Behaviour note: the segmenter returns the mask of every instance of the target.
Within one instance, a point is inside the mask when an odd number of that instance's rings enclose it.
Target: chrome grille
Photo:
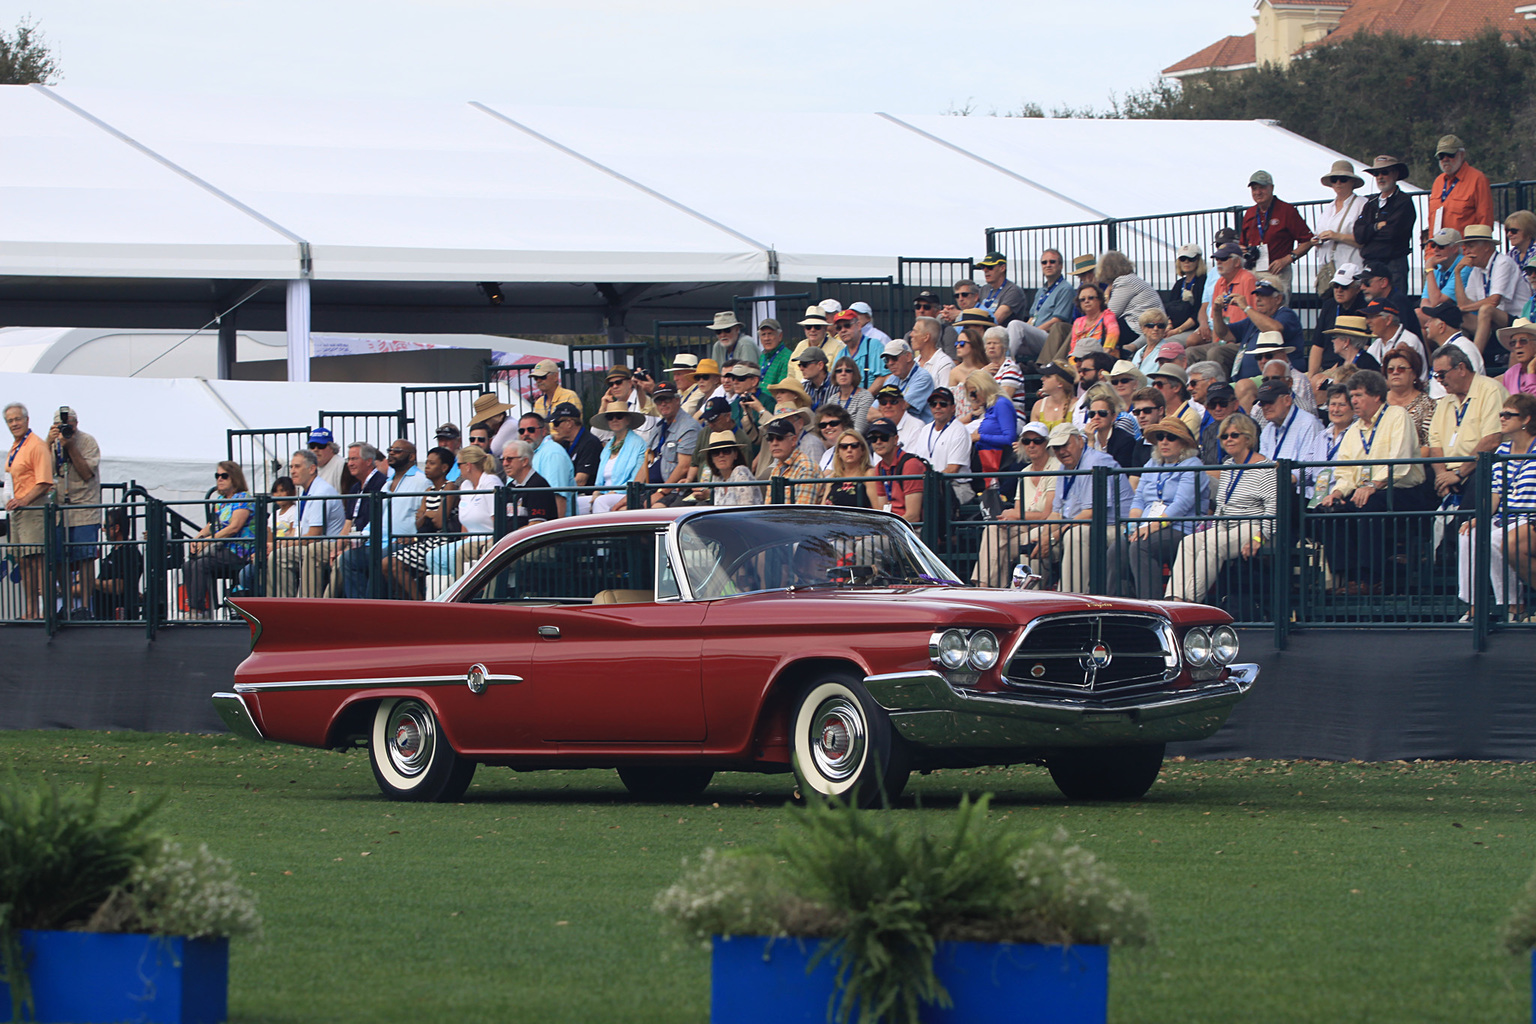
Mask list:
[[[1041,618],[1028,626],[1005,669],[1005,682],[1016,691],[1033,695],[1066,697],[1079,700],[1089,696],[1105,699],[1134,696],[1156,689],[1178,675],[1179,665],[1170,624],[1158,616],[1131,614],[1074,614]]]

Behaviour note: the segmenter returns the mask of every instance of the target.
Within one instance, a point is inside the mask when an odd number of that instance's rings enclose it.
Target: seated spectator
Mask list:
[[[1467,329],[1473,331],[1473,343],[1487,357],[1491,355],[1486,345],[1494,330],[1506,327],[1521,314],[1532,294],[1520,266],[1509,256],[1498,251],[1491,226],[1484,224],[1471,224],[1464,229],[1463,246],[1465,261],[1471,271],[1465,280],[1458,275],[1455,279],[1455,299],[1463,311]]]
[[[1132,466],[1138,468],[1146,465],[1155,455],[1155,445],[1145,434],[1166,416],[1166,405],[1163,393],[1153,386],[1141,387],[1130,397],[1130,407],[1139,429],[1138,437],[1131,461]],[[1139,486],[1138,478],[1133,478],[1133,486]]]
[[[91,614],[94,619],[102,621],[138,620],[142,617],[143,602],[140,582],[143,570],[143,556],[138,544],[132,540],[131,518],[122,507],[107,509],[105,519],[107,550],[99,564],[91,594]]]
[[[916,437],[925,424],[911,413],[904,396],[899,387],[888,384],[875,393],[876,416],[890,421],[897,426],[903,449],[910,449],[916,442]]]
[[[699,505],[734,506],[759,505],[764,503],[764,491],[745,462],[746,449],[733,431],[716,431],[711,433],[702,453],[707,463],[700,473],[699,483],[725,482],[728,486],[696,488],[693,493],[694,503]]]
[[[1075,317],[1073,288],[1066,278],[1063,254],[1057,249],[1045,249],[1040,258],[1042,282],[1030,307],[1027,319],[1017,319],[1008,324],[1011,352],[1019,362],[1037,362],[1048,345],[1059,351],[1063,346]]]
[[[590,424],[594,430],[606,428],[612,434],[599,453],[597,474],[592,483],[602,489],[578,498],[578,510],[582,515],[588,512],[603,513],[611,511],[625,499],[627,485],[639,475],[647,445],[638,431],[645,421],[645,416],[620,402],[610,402],[591,418]],[[462,509],[460,515],[467,531],[471,529]]]
[[[1216,518],[1208,529],[1187,533],[1179,543],[1166,595],[1170,599],[1203,602],[1222,566],[1238,558],[1251,559],[1273,534],[1278,498],[1274,464],[1254,448],[1258,438],[1257,425],[1246,414],[1236,413],[1225,418],[1220,424],[1220,437],[1227,460],[1216,485]],[[1299,415],[1292,406],[1290,415]]]
[[[761,356],[753,338],[744,334],[744,326],[738,319],[733,311],[716,312],[710,328],[716,339],[711,348],[710,357],[719,366],[732,359],[746,360],[757,364]]]
[[[884,343],[871,337],[863,331],[859,315],[850,308],[835,315],[832,321],[839,340],[845,345],[845,353],[861,370],[860,387],[870,388],[875,379],[885,372],[884,357]]]
[[[1515,210],[1502,221],[1506,233],[1507,253],[1518,266],[1527,269],[1536,264],[1536,214],[1529,210]]]
[[[1112,354],[1118,352],[1121,339],[1119,324],[1115,316],[1107,307],[1101,284],[1091,283],[1080,287],[1077,294],[1078,308],[1083,312],[1074,322],[1069,337],[1070,352],[1074,358],[1087,344],[1096,343]]]
[[[270,497],[274,499],[267,531],[263,566],[270,566],[279,541],[296,537],[298,518],[297,488],[292,478],[285,475],[273,479],[270,488]],[[231,594],[257,595],[257,562],[253,561],[244,567]]]
[[[1536,322],[1521,317],[1508,327],[1500,329],[1495,336],[1509,354],[1509,366],[1500,380],[1508,393],[1513,394],[1522,393],[1536,395]]]
[[[1364,293],[1364,271],[1358,264],[1344,263],[1338,267],[1331,280],[1331,285],[1314,328],[1313,339],[1307,351],[1305,368],[1309,375],[1337,366],[1339,362],[1329,337],[1340,316],[1364,317],[1366,307],[1370,301]]]
[[[1360,370],[1345,382],[1357,421],[1346,432],[1337,455],[1331,492],[1317,503],[1318,513],[1343,514],[1341,522],[1330,522],[1328,516],[1314,522],[1335,582],[1335,593],[1352,595],[1383,592],[1383,575],[1399,534],[1388,513],[1422,511],[1430,506],[1423,489],[1423,466],[1361,465],[1368,460],[1403,460],[1417,457],[1417,433],[1405,410],[1386,404],[1387,381],[1376,371]]]
[[[774,384],[788,376],[791,353],[789,348],[783,344],[784,333],[780,322],[774,318],[764,318],[758,325],[758,339],[762,361],[761,365],[762,379],[765,384]],[[693,410],[689,415],[694,415],[697,410]]]
[[[1386,354],[1384,372],[1388,385],[1388,403],[1406,409],[1414,423],[1421,454],[1428,455],[1429,429],[1435,412],[1435,403],[1428,396],[1421,379],[1421,361],[1417,352],[1405,345]]]
[[[1219,363],[1211,360],[1204,360],[1190,364],[1186,368],[1189,392],[1194,402],[1202,406],[1208,406],[1207,391],[1213,384],[1227,383],[1227,375]]]
[[[1246,309],[1252,302],[1258,278],[1243,266],[1243,251],[1241,246],[1232,241],[1218,244],[1211,257],[1218,275],[1207,283],[1209,294],[1204,311],[1209,319],[1195,335],[1201,344],[1184,346],[1193,361],[1213,359],[1228,367],[1233,367],[1240,344],[1231,334],[1229,327],[1247,318]],[[1225,337],[1217,328],[1218,310],[1228,333]],[[1207,332],[1210,336],[1209,342],[1203,337]]]
[[[1508,604],[1510,621],[1528,621],[1521,588],[1536,586],[1536,463],[1536,413],[1536,397],[1521,393],[1507,396],[1500,414],[1502,440],[1496,455],[1507,457],[1494,463],[1491,485],[1490,573],[1494,606]],[[1472,569],[1475,564],[1476,525],[1469,519],[1460,526],[1458,588],[1459,599],[1473,608],[1480,603],[1473,592]],[[1461,621],[1471,620],[1471,609]]]
[[[213,579],[235,579],[254,554],[254,506],[241,466],[233,461],[220,461],[214,475],[218,499],[214,502],[215,520],[204,526],[188,547],[188,556],[183,572],[191,617],[201,619],[212,618],[210,599]]]
[[[362,530],[371,537],[377,530],[382,583],[380,588],[381,596],[396,596],[387,589],[387,584],[393,577],[389,556],[410,543],[414,536],[417,514],[423,495],[432,484],[416,464],[416,447],[408,439],[400,438],[391,442],[387,451],[389,479],[380,493],[386,497],[377,522],[370,515]],[[364,538],[354,546],[341,551],[332,577],[341,576],[340,593],[347,598],[360,599],[374,596],[374,556],[371,544]]]
[[[1104,298],[1107,310],[1118,319],[1120,336],[1124,344],[1132,349],[1141,340],[1136,332],[1141,314],[1153,310],[1165,312],[1162,300],[1157,291],[1143,279],[1136,275],[1134,263],[1121,252],[1111,249],[1100,256],[1094,278],[1104,289]]]
[[[332,545],[341,534],[345,518],[341,496],[318,473],[318,459],[313,451],[301,450],[292,454],[288,473],[299,489],[298,518],[295,537],[278,540],[269,563],[268,594],[279,597],[324,597]]]
[[[1420,310],[1425,342],[1431,346],[1431,352],[1445,345],[1455,345],[1465,353],[1475,373],[1481,375],[1485,373],[1484,357],[1469,337],[1460,330],[1462,322],[1461,312],[1453,300],[1437,305],[1424,308]],[[1445,385],[1431,374],[1429,396],[1437,401],[1446,395]]]
[[[557,406],[553,411],[549,423],[551,436],[566,452],[571,459],[575,487],[590,486],[596,477],[599,466],[598,462],[603,446],[583,422],[580,409],[569,403]],[[576,514],[581,501],[579,495],[569,514]]]
[[[758,454],[757,443],[754,439],[762,437],[756,415],[746,415],[740,427],[734,417],[734,408],[725,398],[715,397],[706,402],[700,413],[701,427],[699,433],[700,443],[694,454],[693,465],[701,468],[701,472],[708,464],[704,451],[710,435],[722,432],[731,433],[745,452],[749,469],[754,465]]]
[[[1342,383],[1329,386],[1325,410],[1328,422],[1316,439],[1313,449],[1305,461],[1317,463],[1322,462],[1332,463],[1337,459],[1345,434],[1354,421],[1354,413],[1347,389]],[[1307,469],[1309,506],[1314,507],[1332,492],[1335,470],[1332,466]]]
[[[494,461],[487,452],[474,445],[466,445],[456,453],[460,476],[455,508],[464,537],[432,552],[428,564],[431,574],[459,577],[494,543],[496,491],[501,485],[501,479],[490,471]]]
[[[1112,543],[1109,549],[1109,589],[1115,593],[1119,588],[1122,564],[1131,574],[1134,597],[1150,600],[1162,598],[1164,589],[1163,566],[1173,560],[1183,538],[1196,526],[1193,518],[1204,515],[1208,502],[1207,477],[1197,469],[1201,464],[1193,432],[1177,417],[1167,417],[1149,431],[1158,455],[1147,467],[1179,467],[1179,471],[1143,473],[1130,506],[1126,548]]]
[[[1179,276],[1163,298],[1162,308],[1168,325],[1163,332],[1169,337],[1181,340],[1187,336],[1191,336],[1200,328],[1200,315],[1208,274],[1208,268],[1199,245],[1184,245],[1177,251],[1176,268]],[[1138,324],[1144,326],[1146,322],[1146,311],[1137,317]],[[1144,347],[1139,341],[1135,347]]]
[[[861,371],[857,363],[850,358],[844,356],[837,359],[832,372],[834,389],[824,403],[844,408],[852,418],[855,430],[862,430],[867,423],[874,400],[872,393],[860,386]]]
[[[1436,350],[1432,355],[1433,375],[1446,389],[1447,395],[1438,402],[1428,431],[1429,457],[1451,456],[1452,460],[1430,468],[1435,492],[1441,500],[1441,507],[1465,512],[1473,510],[1479,488],[1473,480],[1476,469],[1475,458],[1479,452],[1493,450],[1500,441],[1500,412],[1507,393],[1498,380],[1474,373],[1470,360],[1460,346],[1446,345]]]
[[[991,313],[997,325],[1005,326],[1013,320],[1025,316],[1026,306],[1023,294],[1015,283],[1007,279],[1007,262],[1003,254],[993,251],[976,264],[981,267],[986,284],[978,307]]]
[[[384,562],[385,578],[393,580],[406,600],[422,600],[421,579],[430,572],[430,557],[435,550],[456,542],[456,537],[461,531],[454,492],[457,488],[457,481],[449,476],[450,467],[457,469],[456,453],[440,445],[429,450],[421,466],[428,487],[416,509],[414,535],[392,549]]]
[[[659,486],[647,496],[651,508],[675,505],[685,495],[682,486],[690,479],[694,455],[699,445],[700,423],[681,411],[680,395],[668,383],[656,388],[652,398],[660,419],[644,457],[643,477],[646,483]],[[621,502],[615,508],[627,508],[627,502]]]
[[[829,484],[825,504],[843,507],[870,508],[883,508],[887,502],[883,488],[872,468],[870,447],[862,435],[852,429],[845,429],[836,436],[832,453],[835,459],[825,475],[839,482]]]
[[[1168,415],[1182,420],[1196,440],[1202,464],[1213,465],[1219,461],[1216,435],[1218,424],[1205,408],[1193,400],[1189,391],[1187,374],[1182,368],[1172,364],[1165,364],[1148,376],[1152,384],[1163,396]]]
[[[927,398],[936,385],[934,380],[917,362],[911,347],[902,341],[890,341],[885,344],[882,357],[886,373],[878,379],[879,387],[873,388],[877,396],[885,388],[893,386],[899,388],[907,404],[907,413],[924,422],[928,421]]]
[[[1110,384],[1120,399],[1123,409],[1130,410],[1134,394],[1141,389],[1148,386],[1148,381],[1144,373],[1129,360],[1121,359],[1115,363],[1110,372]],[[1140,437],[1141,427],[1135,423],[1134,417],[1129,417],[1136,436]],[[1122,421],[1128,418],[1122,414]]]
[[[1524,266],[1524,272],[1528,286],[1532,292],[1532,296],[1527,302],[1521,314],[1521,318],[1530,321],[1536,321],[1536,259]]]
[[[1058,424],[1072,421],[1075,402],[1078,374],[1073,368],[1061,363],[1050,363],[1040,366],[1041,380],[1040,397],[1036,402],[1031,414],[1031,420],[1041,422],[1052,428]]]
[[[947,475],[963,473],[971,468],[974,441],[969,430],[956,419],[956,398],[949,388],[936,388],[929,396],[928,402],[932,420],[919,432],[911,452],[924,460],[934,469]],[[975,494],[968,477],[959,477],[950,481],[957,504],[964,504],[974,498]],[[1012,462],[1011,452],[1005,462]]]
[[[1005,328],[992,327],[983,332],[983,348],[987,361],[984,371],[993,377],[1001,393],[1013,401],[1021,422],[1027,422],[1027,399],[1024,393],[1024,378],[1021,368],[1008,354],[1009,337]],[[971,378],[967,374],[966,381]]]
[[[697,417],[699,410],[710,395],[694,378],[700,359],[695,355],[684,352],[675,353],[668,369],[674,389],[680,393],[682,410],[691,416]],[[552,428],[553,424],[553,409],[548,418]]]
[[[985,331],[994,325],[968,322],[964,324],[959,331],[956,342],[956,366],[951,372],[948,385],[952,390],[962,387],[965,379],[973,370],[986,368],[990,365],[985,350]]]
[[[1136,368],[1144,374],[1149,373],[1157,367],[1165,357],[1183,356],[1186,350],[1183,345],[1168,338],[1170,320],[1161,310],[1146,310],[1137,320],[1141,333],[1137,348],[1131,357]]]
[[[804,336],[791,353],[788,374],[780,379],[802,380],[803,373],[798,360],[808,348],[819,348],[824,356],[823,363],[834,364],[847,352],[844,342],[835,337],[829,337],[831,325],[826,311],[819,306],[809,306],[806,311],[806,317],[797,323],[804,329]]]
[[[502,459],[506,482],[503,488],[506,495],[506,519],[509,532],[559,518],[556,500],[557,494],[546,479],[535,470],[533,462],[535,451],[531,443],[521,440],[509,443],[504,452]]]
[[[1327,332],[1335,354],[1339,361],[1338,368],[1341,374],[1340,379],[1347,379],[1355,370],[1368,369],[1380,372],[1380,363],[1365,350],[1366,346],[1373,338],[1363,317],[1343,316],[1337,319],[1334,327]]]
[[[1418,362],[1422,369],[1420,384],[1429,380],[1429,361],[1422,339],[1402,325],[1398,318],[1398,310],[1389,303],[1372,300],[1365,305],[1364,316],[1372,337],[1366,352],[1384,366],[1386,354],[1401,346],[1412,350],[1418,355]]]
[[[1074,358],[1077,372],[1077,389],[1078,399],[1073,408],[1073,421],[1086,429],[1088,418],[1088,403],[1087,394],[1094,386],[1108,381],[1112,368],[1118,360],[1095,344],[1087,346]]]
[[[852,418],[846,410],[837,405],[828,403],[817,413],[815,433],[824,445],[824,451],[817,464],[819,470],[825,474],[831,469],[836,456],[835,441],[843,431],[855,429]]]
[[[903,450],[896,424],[888,419],[882,418],[871,421],[866,436],[874,453],[880,457],[876,473],[881,480],[883,499],[881,507],[898,515],[915,525],[921,522],[925,467],[921,460]],[[883,479],[910,475],[913,479]]]
[[[561,386],[561,376],[559,363],[551,359],[538,360],[529,375],[538,393],[532,404],[531,412],[547,420],[555,408],[561,404],[570,404],[576,406],[579,412],[581,405],[581,400],[575,392]]]
[[[567,489],[575,486],[575,463],[562,445],[550,435],[547,421],[537,413],[529,413],[520,418],[518,425],[518,438],[534,446],[533,469],[556,489],[556,505],[557,517],[563,518],[575,513],[575,493]],[[657,393],[666,389],[675,390],[669,384],[658,385]]]
[[[987,370],[973,371],[966,384],[967,397],[972,405],[975,427],[970,433],[969,440],[982,470],[988,472],[1007,471],[1014,463],[1014,446],[1017,436],[1018,420],[1014,405]]]
[[[765,425],[766,451],[770,458],[763,475],[765,479],[783,478],[787,481],[784,490],[784,504],[819,504],[822,499],[822,486],[819,482],[821,476],[815,464],[806,456],[799,443],[802,431],[790,418],[777,415]],[[768,503],[774,503],[771,494]]]
[[[1317,439],[1323,428],[1316,416],[1306,413],[1297,406],[1293,393],[1286,382],[1279,380],[1268,380],[1258,389],[1257,402],[1263,422],[1257,450],[1264,458],[1274,461],[1283,459],[1298,462],[1314,461]],[[1304,492],[1304,470],[1293,470],[1293,480],[1297,493]]]
[[[910,333],[910,344],[920,367],[928,373],[937,386],[947,386],[955,365],[954,361],[943,349],[942,342],[946,328],[942,322],[931,316],[918,316]]]
[[[1088,404],[1085,428],[1089,447],[1108,453],[1119,466],[1128,467],[1133,465],[1136,433],[1119,421],[1120,414],[1123,410],[1119,397],[1111,386],[1101,382],[1090,388],[1084,397]]]
[[[1012,523],[1039,523],[1051,518],[1061,464],[1052,455],[1047,445],[1051,429],[1039,421],[1025,424],[1020,433],[1020,446],[1025,453],[1023,465],[1018,467],[1030,474],[1019,477],[1016,500],[998,514],[997,525],[988,526],[983,533],[974,582],[987,587],[1004,587],[1009,585],[1013,567],[1022,557],[1032,573],[1046,579],[1054,573],[1060,550],[1041,528],[1002,525]]]
[[[1094,516],[1092,479],[1088,476],[1064,475],[1058,483],[1051,518],[1062,522],[1044,527],[1040,538],[1047,550],[1055,548],[1061,552],[1061,591],[1085,593],[1089,584],[1090,552],[1093,536],[1089,522]],[[1070,423],[1062,423],[1052,428],[1048,446],[1065,471],[1090,470],[1098,466],[1117,467],[1109,454],[1088,448],[1082,428]],[[1112,475],[1109,481],[1110,500],[1105,509],[1112,545],[1119,532],[1116,526],[1132,503],[1133,496],[1126,475]]]
[[[1242,406],[1232,386],[1225,383],[1214,383],[1207,388],[1205,398],[1206,411],[1217,428],[1219,437],[1219,424],[1228,416],[1241,411]],[[1250,402],[1249,407],[1256,403]],[[1256,388],[1253,393],[1256,397]]]
[[[1283,285],[1271,274],[1257,275],[1250,301],[1241,292],[1232,292],[1221,302],[1212,302],[1213,333],[1225,343],[1231,343],[1231,347],[1224,347],[1211,357],[1232,367],[1232,377],[1254,377],[1260,374],[1257,358],[1253,353],[1263,332],[1280,332],[1286,344],[1294,351],[1302,345],[1303,337],[1301,322],[1295,312],[1285,304]],[[1235,305],[1245,316],[1229,323],[1229,309]],[[1234,357],[1229,363],[1227,356]]]
[[[794,366],[798,372],[795,376],[783,378],[768,388],[769,398],[773,399],[779,391],[791,385],[797,390],[793,393],[806,395],[806,404],[814,410],[829,401],[839,386],[831,371],[826,352],[818,347],[805,347],[795,354]],[[753,396],[743,395],[743,399]]]

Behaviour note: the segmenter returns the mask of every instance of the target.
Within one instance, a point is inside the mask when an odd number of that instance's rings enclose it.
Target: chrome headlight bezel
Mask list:
[[[1240,642],[1235,630],[1231,625],[1221,625],[1210,631],[1211,647],[1211,660],[1215,664],[1224,668],[1236,662],[1240,652]]]
[[[965,633],[957,629],[948,629],[938,636],[936,644],[931,645],[931,656],[942,668],[952,671],[961,669],[966,665],[969,654],[968,640]]]
[[[992,631],[979,628],[970,635],[967,645],[967,664],[973,669],[979,672],[987,671],[997,665],[1001,655],[999,639]]]
[[[1183,639],[1184,655],[1186,662],[1191,666],[1197,668],[1203,667],[1210,663],[1212,651],[1211,638],[1210,634],[1204,627],[1196,626],[1186,632]]]

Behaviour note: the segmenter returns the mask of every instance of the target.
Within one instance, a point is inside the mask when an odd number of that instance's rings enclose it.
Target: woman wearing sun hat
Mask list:
[[[1332,189],[1335,195],[1334,201],[1321,209],[1319,229],[1315,235],[1320,241],[1317,251],[1318,267],[1316,275],[1316,290],[1319,295],[1331,295],[1332,279],[1338,267],[1346,263],[1361,265],[1362,261],[1354,233],[1354,227],[1366,200],[1355,192],[1365,184],[1363,178],[1356,174],[1349,160],[1340,159],[1334,162],[1328,173],[1322,176],[1321,184]]]
[[[1208,502],[1208,477],[1197,469],[1201,464],[1195,435],[1183,421],[1170,415],[1145,432],[1155,446],[1156,456],[1146,468],[1182,466],[1179,472],[1146,472],[1141,476],[1126,524],[1129,542],[1125,562],[1133,580],[1135,597],[1152,600],[1162,598],[1164,585],[1162,566],[1172,558],[1183,538],[1195,528],[1192,518],[1204,515]],[[1109,553],[1112,564],[1117,560],[1121,545],[1111,545]],[[1108,579],[1112,589],[1119,575],[1112,568]]]
[[[590,425],[595,429],[604,429],[612,432],[612,436],[604,445],[598,458],[598,471],[592,485],[607,489],[578,496],[578,506],[581,513],[611,511],[625,501],[627,485],[637,477],[647,445],[637,429],[645,423],[644,414],[631,410],[625,402],[608,402],[591,418]]]
[[[731,431],[713,432],[703,450],[707,464],[700,477],[700,482],[725,481],[729,486],[698,489],[694,494],[699,504],[712,504],[716,506],[762,505],[765,493],[746,464],[747,452]]]
[[[1168,585],[1167,598],[1198,602],[1204,599],[1222,566],[1235,558],[1252,558],[1272,532],[1278,504],[1278,493],[1274,465],[1258,451],[1259,428],[1256,422],[1244,413],[1234,413],[1223,420],[1218,428],[1228,468],[1222,470],[1216,485],[1216,519],[1209,530],[1189,533],[1180,541]]]

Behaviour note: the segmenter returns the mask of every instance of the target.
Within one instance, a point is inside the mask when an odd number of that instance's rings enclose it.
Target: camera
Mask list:
[[[69,422],[71,414],[70,407],[60,407],[58,414],[58,428],[60,436],[65,439],[69,439],[73,437],[75,433],[75,427]]]
[[[647,381],[651,379],[650,373],[643,369],[637,369],[632,373],[635,380]]]
[[[1259,253],[1259,248],[1257,245],[1244,247],[1242,256],[1244,268],[1251,270],[1255,267],[1258,261]]]

